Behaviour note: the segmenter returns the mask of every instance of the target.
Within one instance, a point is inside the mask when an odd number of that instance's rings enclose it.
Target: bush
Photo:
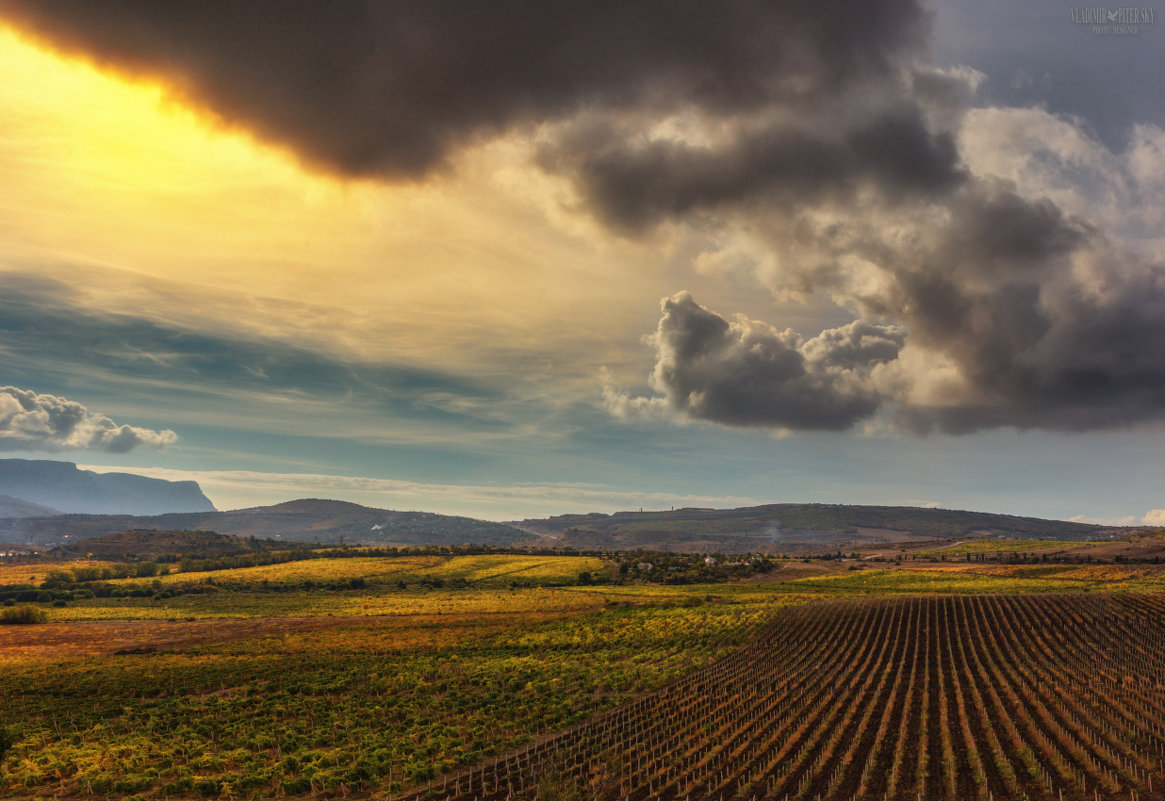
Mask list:
[[[15,743],[17,738],[15,732],[11,729],[0,724],[0,769],[2,769],[4,760],[8,752]]]
[[[22,605],[2,609],[4,610],[0,614],[0,624],[31,624],[42,623],[47,620],[47,616],[44,611],[34,606],[28,605]]]

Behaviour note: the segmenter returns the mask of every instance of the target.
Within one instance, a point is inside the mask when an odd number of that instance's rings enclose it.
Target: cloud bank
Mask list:
[[[44,451],[89,450],[111,453],[126,453],[139,446],[160,450],[177,440],[177,435],[171,430],[158,431],[129,425],[120,425],[104,415],[90,411],[80,403],[50,394],[41,394],[9,386],[0,387],[0,450]]]
[[[902,183],[829,197],[810,196],[806,202],[767,194],[759,204],[751,193],[714,202],[717,224],[748,243],[723,270],[750,270],[777,294],[822,292],[858,316],[853,326],[895,329],[895,352],[842,381],[806,368],[811,362],[794,357],[801,339],[757,321],[728,321],[678,295],[665,301],[660,327],[651,340],[656,355],[650,384],[682,415],[730,425],[750,424],[809,429],[846,427],[877,414],[901,430],[961,434],[1000,426],[1075,431],[1115,428],[1165,419],[1165,248],[1158,232],[1165,206],[1165,131],[1142,126],[1126,151],[1114,154],[1070,122],[1036,110],[981,110],[960,127],[962,176],[935,191],[901,190]],[[1049,137],[1038,142],[996,139],[999,123],[1043,129]],[[819,413],[798,417],[792,393]],[[721,255],[713,251],[702,256],[714,270]],[[678,220],[692,213],[680,210],[667,216]]]
[[[684,416],[738,426],[771,426],[794,429],[843,430],[874,413],[881,401],[870,379],[873,368],[896,358],[905,334],[897,327],[858,322],[824,332],[806,341],[791,329],[779,330],[739,314],[732,322],[695,302],[689,294],[682,292],[662,302],[663,316],[651,340],[658,358],[650,382],[665,397],[667,406]],[[609,393],[608,405],[624,417],[642,410],[642,402]]]
[[[806,102],[850,84],[857,75],[883,75],[892,69],[900,51],[921,43],[928,21],[917,0],[878,0],[869,3],[733,0],[713,4],[691,0],[651,0],[632,4],[611,0],[540,4],[511,0],[472,4],[448,0],[408,3],[259,0],[246,3],[215,0],[177,6],[141,0],[112,0],[97,7],[83,0],[1,0],[0,15],[36,37],[122,72],[161,80],[177,96],[290,149],[315,166],[352,176],[418,177],[440,166],[450,153],[475,141],[524,124],[569,117],[582,108],[655,110],[691,105],[730,114],[780,100]]]
[[[513,136],[531,147],[537,167],[571,189],[575,208],[618,236],[704,237],[697,263],[703,271],[744,272],[781,299],[825,295],[853,317],[849,325],[808,337],[765,322],[715,313],[682,293],[666,299],[655,335],[650,395],[606,387],[607,405],[617,414],[661,413],[737,426],[840,431],[874,419],[906,431],[960,434],[1001,427],[1078,431],[1116,428],[1165,419],[1165,130],[1139,124],[1116,151],[1093,136],[1087,122],[1038,110],[975,107],[984,75],[969,66],[941,70],[928,62],[929,11],[915,0],[849,2],[573,2],[536,6],[512,0],[474,6],[449,1],[414,4],[216,1],[176,6],[135,0],[91,4],[80,0],[0,0],[0,14],[30,35],[118,71],[160,81],[177,97],[290,150],[319,169],[346,176],[419,180],[448,165],[456,154],[494,137]]]

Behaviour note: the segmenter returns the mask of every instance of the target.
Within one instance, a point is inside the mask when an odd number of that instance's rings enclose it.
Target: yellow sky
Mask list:
[[[170,100],[160,86],[133,83],[31,45],[16,33],[0,27],[0,104],[8,111],[0,151],[0,179],[8,188],[0,202],[0,268],[57,277],[72,285],[86,306],[156,318],[201,330],[216,329],[268,336],[357,358],[497,374],[511,370],[519,360],[527,374],[554,374],[559,381],[594,383],[599,366],[607,365],[620,380],[643,380],[651,355],[639,340],[654,328],[660,298],[686,288],[726,310],[769,316],[774,307],[764,291],[691,270],[699,235],[668,232],[636,242],[609,235],[572,207],[566,185],[529,165],[533,133],[522,133],[469,150],[441,175],[411,185],[348,181],[306,172],[288,154]]]
[[[686,289],[698,303],[730,319],[735,313],[810,337],[854,317],[821,298],[773,300],[786,273],[812,273],[775,243],[781,209],[758,200],[738,215],[714,205],[700,214],[724,214],[724,221],[683,218],[639,239],[622,238],[594,222],[571,193],[570,179],[541,172],[530,160],[540,135],[552,142],[556,128],[513,128],[464,150],[460,140],[449,169],[416,182],[348,181],[305,170],[292,154],[167,97],[165,87],[136,82],[47,49],[0,25],[0,274],[56,279],[68,286],[79,312],[68,337],[34,348],[63,310],[46,308],[22,318],[20,302],[0,352],[11,383],[75,398],[117,419],[178,430],[182,438],[167,458],[189,457],[186,467],[217,465],[227,448],[251,447],[231,464],[270,469],[268,449],[312,461],[326,460],[294,436],[417,446],[401,459],[414,458],[424,445],[511,438],[529,445],[488,452],[541,474],[551,472],[531,457],[571,413],[597,431],[591,447],[599,473],[574,472],[575,451],[554,467],[571,479],[611,481],[607,449],[624,440],[625,475],[668,477],[643,443],[602,409],[601,367],[607,366],[614,386],[640,398],[657,354],[644,339],[660,321],[660,299]],[[181,336],[115,336],[88,349],[86,310],[118,314],[165,323],[165,327],[220,337],[223,367],[187,352],[188,363],[171,370],[162,352]],[[746,445],[767,460],[770,442],[692,426],[667,437],[702,437],[692,453],[722,441],[723,465],[746,464],[740,471],[711,469],[686,486],[755,476],[751,496],[773,497],[764,472],[736,459]],[[1052,115],[1032,109],[976,109],[963,154],[975,171],[992,157],[1004,112],[1022,134]],[[263,351],[261,336],[340,358],[300,358],[299,372],[278,381],[235,379],[255,365],[240,363]],[[382,404],[382,387],[361,383],[374,372],[374,366],[431,368],[440,375],[413,382],[422,399],[404,393]],[[825,453],[815,475],[834,480],[840,458],[828,459],[828,434],[799,449],[795,436],[780,442],[791,476],[801,475],[806,460]],[[351,475],[380,475],[389,459],[381,453],[348,456],[329,464],[284,465],[286,471],[335,469]],[[653,110],[627,129],[641,136],[691,136],[679,110],[652,128]],[[431,460],[461,480],[481,481],[492,466],[472,466],[451,447],[447,461]],[[910,370],[923,390],[943,374],[926,363]],[[288,436],[286,445],[238,441],[253,431]],[[843,295],[881,294],[848,276]],[[451,422],[463,404],[474,404],[471,424]],[[854,461],[853,480],[863,487],[872,471]],[[838,264],[858,276],[865,266],[847,254]],[[304,355],[272,346],[272,363]],[[824,204],[816,212],[823,230],[830,214],[847,215]],[[880,225],[878,214],[860,214],[857,223]],[[1049,179],[1025,183],[1041,194]],[[97,347],[142,350],[110,355]],[[60,362],[43,365],[56,346]],[[681,461],[717,466],[716,458]],[[158,370],[136,369],[153,358]],[[1156,175],[1155,162],[1136,172]],[[983,473],[995,481],[994,461]]]
[[[286,155],[167,101],[161,88],[127,83],[37,49],[8,31],[0,32],[0,103],[8,111],[0,167],[5,186],[2,221],[8,268],[25,258],[50,274],[61,269],[96,305],[118,311],[124,305],[190,320],[199,314],[221,315],[224,323],[322,342],[369,356],[460,362],[468,345],[535,348],[565,344],[553,329],[598,314],[616,317],[635,275],[621,254],[557,227],[544,213],[546,188],[497,160],[524,156],[507,143],[477,154],[454,173],[419,186],[345,182],[304,172]],[[268,298],[323,308],[292,313],[250,308],[259,319],[243,319],[222,306],[244,297]],[[196,309],[136,277],[183,282],[205,302]],[[111,268],[129,273],[97,279],[99,272],[61,267],[67,263]],[[499,342],[481,342],[482,328],[499,334]],[[649,318],[658,293],[647,292]]]

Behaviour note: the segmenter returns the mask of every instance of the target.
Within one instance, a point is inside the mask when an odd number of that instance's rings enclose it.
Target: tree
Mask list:
[[[2,768],[4,760],[11,747],[15,744],[16,738],[14,732],[6,726],[0,726],[0,768]]]

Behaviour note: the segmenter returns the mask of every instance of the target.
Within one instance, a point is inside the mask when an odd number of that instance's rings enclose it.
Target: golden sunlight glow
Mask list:
[[[46,147],[62,149],[50,155],[69,161],[78,172],[143,190],[165,190],[176,178],[197,181],[213,177],[207,168],[261,170],[284,181],[307,180],[286,158],[239,135],[218,130],[208,118],[167,100],[163,87],[120,80],[79,61],[64,59],[24,41],[14,31],[0,27],[0,69],[7,78],[1,90],[9,107],[30,109],[47,123],[52,119],[61,126],[56,136],[46,136]]]
[[[106,312],[144,315],[198,328],[229,328],[347,352],[361,357],[465,365],[560,362],[591,383],[599,364],[637,363],[639,337],[655,326],[659,297],[672,291],[673,257],[655,247],[605,236],[597,226],[572,223],[560,212],[562,184],[529,166],[530,142],[519,136],[493,141],[463,155],[449,172],[412,185],[346,181],[304,170],[291,155],[171,100],[162,86],[131,82],[39,47],[0,26],[0,106],[7,110],[0,137],[0,229],[0,270],[36,270],[67,282],[84,303]]]
[[[78,62],[62,59],[24,42],[11,32],[0,30],[0,71],[8,78],[0,88],[0,101],[10,113],[0,167],[8,185],[20,187],[21,205],[4,211],[19,221],[18,237],[25,245],[160,277],[190,280],[240,290],[248,272],[267,271],[275,252],[304,253],[304,223],[309,222],[313,235],[327,237],[341,225],[334,202],[348,191],[334,181],[306,174],[280,152],[264,147],[239,133],[220,130],[210,120],[167,100],[161,87],[123,82]],[[269,293],[279,295],[278,281],[266,285]]]

